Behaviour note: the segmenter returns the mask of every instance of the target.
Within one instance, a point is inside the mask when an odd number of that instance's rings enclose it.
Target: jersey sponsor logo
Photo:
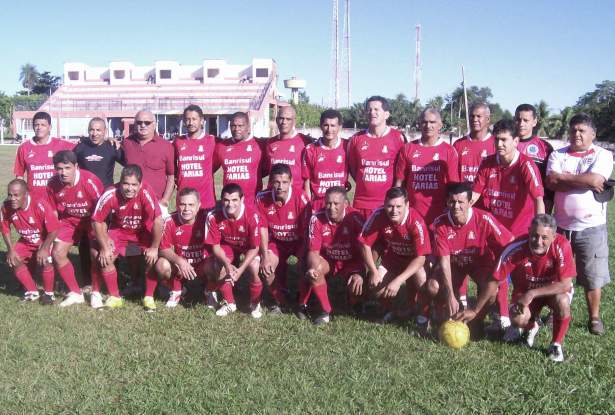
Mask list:
[[[239,232],[245,232],[245,229],[243,225],[240,225],[238,229]]]
[[[384,229],[384,233],[387,234],[391,234],[393,233],[393,229],[389,226],[388,226]]]
[[[482,158],[486,158],[487,156],[487,151],[485,150],[484,149],[481,153],[480,157]]]
[[[538,146],[534,144],[530,144],[527,148],[527,154],[534,156],[538,155],[539,151],[539,150]]]
[[[246,149],[246,151],[251,152],[252,152],[252,146],[250,145],[248,145]]]
[[[137,203],[134,204],[134,209],[139,209],[139,204]]]
[[[316,161],[321,162],[325,160],[325,159],[324,155],[319,155],[318,160]]]
[[[198,150],[198,152],[203,152],[204,150],[203,146],[201,145],[199,145]]]
[[[327,228],[326,227],[323,231],[322,235],[324,236],[328,236],[331,235],[331,231]]]
[[[77,194],[77,198],[83,198],[83,193],[80,191],[78,191]]]
[[[183,230],[180,228],[178,228],[175,233],[176,236],[179,236],[183,234]]]
[[[420,156],[420,152],[416,151],[418,152],[415,152],[412,157],[413,158],[419,158]]]
[[[293,145],[291,145],[289,149],[289,152],[293,152],[294,154],[295,150],[295,146]]]
[[[278,148],[278,147],[276,144],[275,146],[271,146],[273,147],[271,148],[272,152],[276,152]]]
[[[187,148],[185,144],[182,144],[180,148],[180,152],[181,151],[187,150],[185,149]]]
[[[52,156],[53,158],[53,151],[51,150],[49,150],[47,154],[47,156],[51,158]]]
[[[382,149],[382,153],[384,154],[388,153],[388,149],[387,145],[384,145]]]
[[[468,234],[468,240],[475,240],[476,238],[475,233],[472,231],[471,230]]]
[[[368,148],[369,147],[367,142],[363,142],[363,143],[360,149],[363,151],[367,150]]]
[[[455,238],[456,237],[456,233],[454,232],[450,232],[447,236],[447,240],[450,240]]]
[[[440,159],[439,153],[435,153],[433,157],[433,160],[437,160],[436,161]]]
[[[226,148],[226,152],[231,152],[233,148],[230,146]]]
[[[294,218],[293,212],[292,211],[288,213],[288,218],[289,220],[293,220]]]
[[[28,223],[32,224],[36,223],[35,222],[33,217],[29,217],[28,219]]]
[[[462,156],[464,156],[468,154],[469,153],[469,149],[468,148],[464,148],[462,151]],[[482,154],[481,155],[482,157]]]
[[[92,162],[96,162],[101,161],[104,157],[95,154],[84,157],[86,160]]]
[[[31,150],[30,151],[27,156],[27,158],[31,158],[35,156],[34,152]]]
[[[343,163],[343,159],[342,155],[338,155],[336,161],[338,163]]]

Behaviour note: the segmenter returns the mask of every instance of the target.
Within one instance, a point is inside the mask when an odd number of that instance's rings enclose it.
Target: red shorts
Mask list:
[[[246,250],[238,250],[233,247],[230,245],[224,244],[220,244],[220,245],[226,256],[232,264],[233,263],[237,263],[235,262],[240,260],[239,259],[241,255],[246,253],[248,251]]]
[[[280,259],[285,261],[288,257],[293,256],[300,258],[303,256],[304,252],[303,244],[299,241],[295,242],[285,242],[274,240],[270,241],[269,240],[268,249]]]
[[[92,240],[94,236],[90,221],[83,221],[78,224],[76,224],[73,222],[65,220],[60,220],[60,227],[57,234],[56,239],[63,242],[74,244],[79,244],[83,237],[83,236],[87,236]]]
[[[533,299],[529,306],[532,316],[538,315],[544,306],[549,306],[549,301],[555,296],[548,296],[544,297],[539,297]],[[515,304],[520,296],[526,292],[515,291],[513,288],[513,291],[510,302],[511,306]],[[574,292],[574,288],[572,284],[571,285],[569,291],[566,293],[571,305]]]
[[[14,244],[14,249],[15,253],[19,256],[24,263],[28,263],[36,254],[40,246],[33,245],[23,242],[20,240]],[[52,263],[51,250],[50,246],[48,261],[50,265]]]
[[[394,273],[396,275],[398,275],[405,270],[408,265],[415,257],[403,257],[395,255],[390,254],[386,254],[382,256],[381,266],[387,269],[387,271]]]
[[[203,260],[202,260],[197,263],[190,263],[193,267],[197,274],[197,278],[199,278],[204,275],[204,268],[205,262],[203,257]],[[171,278],[180,278],[178,270],[176,266],[172,265],[171,264],[172,269],[171,276]]]
[[[151,246],[151,235],[145,231],[138,234],[128,233],[120,229],[110,229],[108,232],[109,237],[113,245],[113,254],[126,257],[129,256],[138,256],[142,254],[144,250]],[[98,241],[94,241],[93,247],[98,248]]]
[[[354,261],[337,261],[327,260],[330,270],[329,274],[326,276],[329,278],[338,276],[342,278],[347,279],[354,274],[358,274],[364,277],[364,270],[365,268],[362,262]]]

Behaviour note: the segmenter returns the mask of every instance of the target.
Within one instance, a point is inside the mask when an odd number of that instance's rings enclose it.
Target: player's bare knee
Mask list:
[[[566,317],[570,316],[570,302],[567,294],[559,294],[555,296],[554,306],[554,310],[555,314],[559,317]]]
[[[429,278],[424,285],[424,289],[426,294],[432,298],[436,297],[438,294],[440,290],[440,286],[437,280],[432,278]]]
[[[165,258],[159,257],[155,264],[155,271],[160,278],[166,279],[170,279],[171,275],[172,269],[170,262]]]

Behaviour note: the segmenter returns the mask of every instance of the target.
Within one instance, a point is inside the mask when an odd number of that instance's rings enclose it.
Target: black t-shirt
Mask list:
[[[114,168],[116,162],[123,164],[122,149],[116,149],[108,140],[99,145],[94,145],[87,137],[72,150],[76,153],[79,167],[89,171],[96,175],[102,182],[105,188],[113,184]]]

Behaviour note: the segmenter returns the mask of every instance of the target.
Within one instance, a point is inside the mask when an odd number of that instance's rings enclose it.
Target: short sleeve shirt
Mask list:
[[[453,143],[453,146],[457,152],[459,157],[459,175],[460,181],[473,183],[479,168],[481,162],[488,156],[495,154],[495,139],[493,135],[489,135],[484,140],[472,140],[469,136],[465,136]]]
[[[31,195],[28,195],[25,207],[21,209],[14,210],[5,202],[2,206],[0,213],[0,222],[3,233],[10,235],[10,225],[12,224],[20,237],[19,241],[29,246],[40,247],[49,233],[54,231],[59,228],[60,224],[55,211],[45,199],[34,201]]]
[[[214,184],[213,171],[213,160],[215,145],[215,138],[211,135],[203,134],[199,139],[191,139],[184,135],[176,138],[173,143],[176,163],[176,175],[177,191],[190,187],[195,189],[199,192],[201,200],[201,205],[205,208],[211,208],[215,206]]]
[[[339,138],[336,146],[332,148],[325,147],[321,138],[316,143],[308,145],[304,152],[302,166],[302,179],[310,181],[310,188],[313,201],[320,201],[324,199],[326,190],[331,187],[338,186],[345,187],[348,178],[347,155],[348,140]]]
[[[313,215],[310,220],[309,231],[309,250],[319,252],[327,261],[361,261],[362,257],[357,241],[361,233],[363,224],[362,216],[352,207],[348,207],[344,213],[342,221],[338,223],[333,222],[329,219],[325,210],[321,210]]]
[[[166,218],[164,225],[162,238],[160,246],[160,250],[169,249],[173,249],[175,254],[187,260],[191,265],[195,266],[202,262],[206,256],[204,236],[205,238],[205,220],[206,216],[205,212],[202,208],[197,214],[194,223],[190,224],[184,222],[178,212],[176,212]]]
[[[251,208],[244,205],[243,204],[238,218],[234,218],[228,217],[223,209],[219,208],[208,213],[205,228],[205,243],[208,245],[225,245],[231,247],[235,252],[244,253],[251,249],[258,248],[260,243],[260,221],[259,214]]]
[[[49,200],[57,210],[59,219],[68,221],[76,225],[86,222],[90,218],[103,191],[103,186],[99,179],[92,173],[86,170],[76,169],[75,182],[73,186],[69,186],[62,183],[57,175],[51,178],[48,185]]]
[[[166,186],[167,176],[174,175],[175,168],[173,147],[170,142],[157,135],[145,144],[141,145],[137,137],[133,135],[126,138],[122,143],[122,147],[126,164],[136,164],[143,170],[143,180],[149,184],[154,192],[154,194],[159,200],[163,196]]]

